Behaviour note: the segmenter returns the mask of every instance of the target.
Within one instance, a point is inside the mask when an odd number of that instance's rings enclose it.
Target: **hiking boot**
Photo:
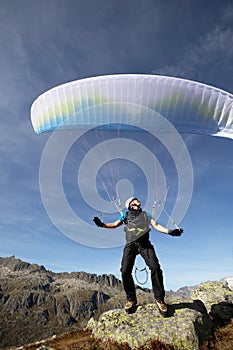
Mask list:
[[[164,316],[166,315],[168,310],[167,306],[163,300],[155,300],[155,302],[159,310],[160,314]]]
[[[125,306],[125,311],[127,312],[131,310],[137,306],[137,300],[133,300],[135,301],[127,301],[126,305]]]

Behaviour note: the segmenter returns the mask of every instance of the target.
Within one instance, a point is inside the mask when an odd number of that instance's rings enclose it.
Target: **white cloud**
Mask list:
[[[200,81],[208,84],[217,83],[223,80],[223,76],[227,79],[231,79],[232,73],[233,49],[233,27],[227,24],[233,21],[233,7],[229,6],[220,18],[218,23],[211,30],[200,37],[197,44],[195,45],[184,54],[183,59],[174,65],[167,65],[158,69],[153,71],[154,74],[158,74],[176,76]],[[231,77],[228,77],[229,73]]]

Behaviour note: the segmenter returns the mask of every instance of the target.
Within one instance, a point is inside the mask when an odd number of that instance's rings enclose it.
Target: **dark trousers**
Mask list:
[[[130,301],[136,300],[136,293],[134,281],[132,276],[132,272],[135,260],[137,255],[140,254],[149,268],[151,272],[151,277],[153,292],[156,299],[164,299],[165,295],[163,280],[163,274],[157,257],[154,248],[149,239],[142,239],[137,241],[129,243],[124,247],[123,255],[121,263],[121,269],[123,286],[126,294],[127,300]]]

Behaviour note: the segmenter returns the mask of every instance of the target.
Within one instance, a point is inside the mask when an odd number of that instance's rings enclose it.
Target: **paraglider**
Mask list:
[[[88,246],[106,248],[123,245],[123,235],[117,232],[110,235],[103,232],[96,234],[95,228],[85,216],[85,211],[94,210],[94,223],[101,228],[116,228],[125,224],[126,242],[121,265],[122,279],[127,299],[125,310],[130,313],[137,307],[137,299],[132,274],[132,269],[136,256],[140,253],[151,272],[151,278],[156,304],[161,314],[166,316],[168,309],[164,299],[165,293],[161,269],[152,244],[149,240],[150,226],[161,232],[173,236],[181,236],[183,230],[178,226],[186,213],[192,197],[193,183],[193,171],[191,158],[181,134],[190,134],[233,138],[233,96],[225,91],[193,81],[161,76],[133,74],[134,75],[111,75],[84,79],[68,83],[54,88],[44,93],[35,100],[31,108],[31,121],[36,134],[57,130],[50,137],[43,152],[40,168],[40,189],[44,206],[50,218],[59,230],[72,240]],[[77,172],[69,168],[68,175],[72,172],[78,173],[76,187],[71,189],[71,181],[67,181],[63,173],[68,162],[67,158],[71,159]],[[141,201],[134,197],[139,188],[143,188],[143,192],[147,192],[147,198],[143,197],[145,211],[141,209]],[[167,225],[160,225],[157,220],[163,212],[168,218]],[[78,200],[78,210],[76,210],[71,193],[75,193]],[[119,212],[115,220],[106,220],[103,216],[115,214]],[[123,204],[125,200],[128,213],[123,212]],[[170,196],[172,181],[174,190]],[[176,175],[176,179],[171,178],[171,173]],[[152,215],[147,214],[152,208]],[[66,185],[69,189],[66,194]]]
[[[124,224],[125,225],[124,229],[126,236],[126,244],[124,248],[121,264],[121,269],[123,286],[126,294],[127,302],[125,306],[125,311],[129,313],[135,310],[137,303],[136,289],[132,275],[133,265],[138,254],[140,254],[151,271],[151,276],[152,286],[156,303],[161,314],[161,315],[166,316],[168,309],[164,301],[165,293],[163,278],[163,274],[157,257],[154,248],[149,239],[150,227],[151,227],[164,234],[178,237],[182,235],[183,229],[179,228],[172,230],[168,229],[154,220],[152,216],[141,208],[141,200],[130,196],[125,205],[128,210],[115,221],[111,223],[105,223],[95,216],[93,220],[98,227],[112,229],[120,226]]]
[[[125,124],[133,120],[134,125],[144,126],[147,122],[147,116],[144,109],[154,110],[162,115],[173,124],[179,133],[193,133],[233,138],[233,96],[219,89],[196,82],[177,78],[149,75],[110,75],[79,80],[56,87],[46,92],[37,98],[31,107],[31,119],[35,132],[39,134],[46,131],[50,131],[60,128],[64,129],[76,127],[80,128],[117,123]],[[153,130],[167,131],[165,125],[157,124],[155,119],[149,127]],[[102,109],[97,106],[105,106],[109,105],[108,109]],[[133,106],[137,106],[136,113],[132,116],[135,110]]]
[[[133,173],[137,182],[140,175],[146,184],[148,196],[144,199],[146,208],[155,208],[157,219],[164,210],[168,217],[168,226],[177,226],[185,215],[192,196],[193,180],[192,162],[181,135],[191,134],[219,136],[233,139],[233,96],[222,90],[196,82],[177,78],[149,75],[128,74],[103,76],[83,79],[64,84],[45,92],[34,101],[31,108],[31,121],[36,134],[57,130],[50,137],[43,153],[40,169],[40,187],[43,203],[52,221],[65,235],[81,244],[98,247],[110,247],[122,245],[122,237],[118,234],[109,236],[102,233],[102,238],[97,241],[94,227],[86,223],[85,214],[75,212],[64,193],[62,172],[66,164],[67,154],[78,166],[78,191],[81,208],[84,204],[103,214],[121,212],[123,200],[134,195]],[[177,198],[170,202],[169,214],[165,207],[169,186],[166,176],[168,163],[172,164],[172,172],[177,174],[175,193]],[[126,161],[131,163],[130,180],[124,166],[119,167],[119,163],[125,164]],[[158,154],[165,149],[168,155],[161,160]],[[69,153],[77,145],[74,153]],[[80,229],[85,235],[78,234]],[[93,141],[96,135],[99,141]],[[136,172],[135,167],[140,170]]]

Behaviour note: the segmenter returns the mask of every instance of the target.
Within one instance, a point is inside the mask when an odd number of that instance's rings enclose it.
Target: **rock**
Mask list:
[[[209,282],[203,283],[197,286],[196,287],[192,294],[192,298],[201,300],[204,304],[208,312],[220,325],[228,323],[233,316],[233,292],[223,280],[218,282]]]
[[[202,301],[205,305],[207,309],[208,313],[210,311],[213,304],[216,304],[224,301],[232,304],[233,302],[233,292],[224,282],[218,281],[220,282],[206,282],[196,286],[192,294],[192,299],[198,299]]]
[[[229,278],[225,278],[220,281],[222,281],[226,283],[229,289],[231,289],[233,292],[233,277],[227,277]]]
[[[151,340],[158,340],[163,343],[172,345],[175,349],[198,350],[201,343],[210,338],[212,331],[212,323],[206,312],[205,308],[199,306],[194,303],[181,303],[172,305],[170,312],[170,317],[165,318],[161,317],[155,305],[151,304],[138,307],[136,313],[128,315],[124,310],[114,310],[103,313],[97,321],[93,321],[93,317],[87,324],[87,328],[92,329],[93,336],[98,339],[115,341],[119,343],[128,343],[129,347],[133,349],[142,346],[149,345]]]

